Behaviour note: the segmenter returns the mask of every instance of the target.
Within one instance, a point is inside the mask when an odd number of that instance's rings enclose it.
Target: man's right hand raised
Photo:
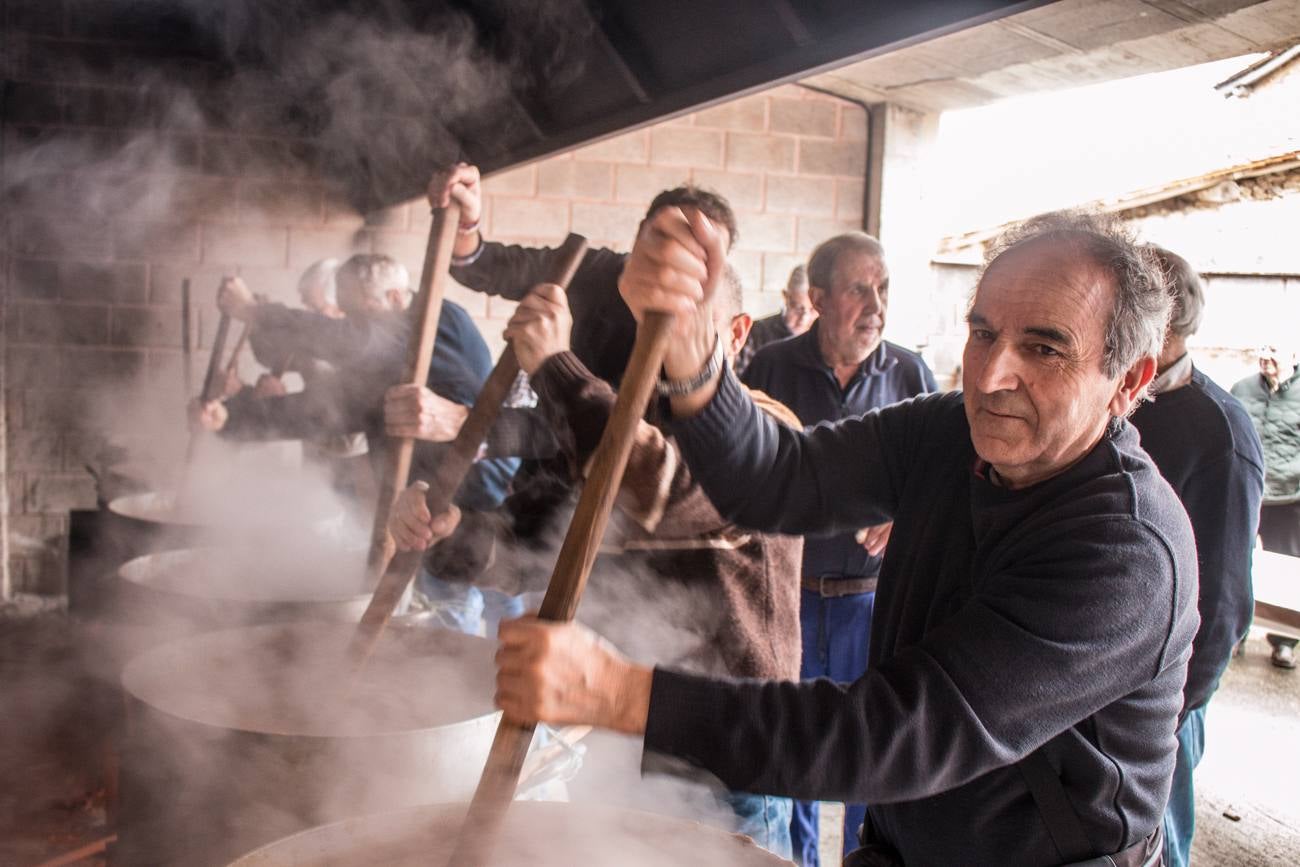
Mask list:
[[[476,166],[461,162],[447,170],[434,172],[427,189],[428,200],[433,208],[447,207],[453,200],[460,206],[459,228],[454,249],[455,256],[468,256],[478,248],[480,241],[479,224],[482,212],[482,194],[480,172]]]
[[[666,207],[643,225],[619,280],[620,294],[639,322],[650,310],[674,313],[676,324],[664,360],[664,372],[673,380],[688,380],[696,376],[708,362],[718,338],[711,310],[711,300],[724,278],[726,259],[724,236],[701,212],[688,208]],[[674,413],[680,416],[691,416],[706,404],[716,389],[716,376],[714,381],[698,391],[673,400]]]
[[[258,303],[257,299],[249,288],[241,278],[236,276],[229,276],[223,278],[219,286],[217,298],[218,309],[223,313],[240,320],[250,323],[254,316]]]
[[[389,436],[419,439],[434,442],[447,442],[454,440],[468,416],[468,407],[443,398],[426,387],[408,384],[389,387],[384,397],[384,411],[385,431]]]

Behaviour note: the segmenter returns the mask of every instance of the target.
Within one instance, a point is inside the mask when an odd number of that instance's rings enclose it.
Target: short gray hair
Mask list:
[[[807,277],[810,285],[830,291],[835,265],[839,257],[847,253],[862,253],[884,262],[884,250],[878,239],[864,232],[854,231],[835,236],[818,245],[812,252],[807,267]]]
[[[792,294],[803,294],[807,293],[809,286],[809,281],[807,268],[804,264],[799,264],[793,268],[787,280],[786,291]]]
[[[1048,213],[1031,218],[1010,228],[988,250],[981,278],[1003,255],[1032,243],[1043,242],[1069,247],[1106,273],[1115,287],[1115,303],[1104,332],[1102,369],[1107,377],[1118,377],[1144,356],[1158,357],[1163,343],[1171,302],[1160,263],[1150,249],[1139,245],[1128,228],[1112,215],[1073,210]]]
[[[392,257],[384,254],[355,254],[340,266],[335,274],[335,284],[346,284],[358,286],[367,297],[380,298],[388,291],[394,290],[410,292],[410,275],[406,268]]]
[[[1167,329],[1169,334],[1179,338],[1189,337],[1197,332],[1202,321],[1205,303],[1204,288],[1199,274],[1184,258],[1155,244],[1147,246],[1156,257],[1162,268],[1172,303],[1170,318]]]
[[[332,304],[336,302],[335,276],[340,264],[338,259],[332,258],[327,258],[314,263],[305,270],[299,279],[297,289],[300,295],[309,289],[318,286],[322,287],[325,299]]]

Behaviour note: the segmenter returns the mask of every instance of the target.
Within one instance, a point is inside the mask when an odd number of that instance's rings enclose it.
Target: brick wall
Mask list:
[[[186,438],[181,407],[199,384],[182,385],[180,284],[191,278],[197,314],[194,377],[202,375],[216,318],[212,297],[221,275],[236,272],[271,298],[293,302],[297,274],[317,259],[367,251],[391,253],[418,275],[429,224],[429,208],[417,200],[363,216],[347,205],[310,140],[279,138],[263,124],[215,129],[197,121],[191,95],[202,92],[203,65],[181,61],[166,75],[166,60],[150,59],[151,75],[143,84],[131,59],[143,48],[127,34],[83,32],[68,11],[78,0],[12,1],[5,6],[4,221],[0,251],[3,381],[8,591],[56,594],[65,591],[68,509],[94,507],[95,487],[85,465],[101,461],[110,442],[156,456],[181,453]],[[489,179],[485,225],[489,238],[552,245],[572,229],[598,243],[626,250],[648,200],[658,190],[689,180],[725,193],[736,206],[743,234],[735,253],[754,313],[775,311],[786,274],[820,238],[861,224],[866,125],[861,109],[795,87],[783,87],[604,142]],[[454,286],[451,297],[468,307],[494,349],[512,306]]]
[[[776,312],[788,273],[820,241],[840,231],[861,228],[866,150],[866,116],[861,107],[790,84],[627,134],[492,177],[486,182],[485,233],[491,239],[524,244],[555,244],[569,231],[585,234],[594,244],[628,250],[650,199],[659,191],[689,181],[724,194],[736,210],[741,237],[731,257],[743,277],[748,310],[757,316]],[[486,337],[495,345],[512,305],[462,292],[456,296],[480,320]]]

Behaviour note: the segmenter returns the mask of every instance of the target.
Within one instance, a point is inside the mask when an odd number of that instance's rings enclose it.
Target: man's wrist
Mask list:
[[[479,226],[479,221],[474,221],[472,230],[464,231],[459,230],[453,247],[452,266],[463,267],[473,264],[482,253],[483,245],[483,239]]]
[[[608,727],[614,730],[631,735],[641,735],[645,732],[648,718],[653,679],[653,669],[631,663],[625,662],[618,665],[623,671],[617,672],[615,681],[618,685]]]

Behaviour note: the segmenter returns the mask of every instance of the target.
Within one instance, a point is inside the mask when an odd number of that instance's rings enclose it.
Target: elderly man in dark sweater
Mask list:
[[[819,316],[805,334],[762,348],[742,375],[743,382],[778,399],[793,409],[805,426],[851,417],[937,389],[933,374],[919,355],[883,339],[889,300],[889,271],[880,241],[862,232],[848,232],[833,237],[816,246],[809,260],[810,296]],[[853,682],[866,670],[872,618],[881,558],[891,528],[889,524],[839,533],[810,535],[805,541],[800,609],[803,650],[800,676],[805,679],[827,677],[840,682]],[[819,802],[802,800],[794,805],[791,833],[797,863],[805,867],[819,867]],[[861,804],[845,804],[843,827],[845,853],[853,848],[867,808]]]
[[[584,600],[584,616],[637,658],[707,675],[773,679],[794,679],[799,673],[798,566],[802,541],[796,536],[749,532],[722,518],[687,468],[673,439],[658,426],[643,421],[638,427],[619,496],[614,529],[605,540]],[[524,298],[505,331],[539,398],[538,410],[548,421],[570,481],[577,485],[585,474],[611,414],[616,392],[594,376],[568,347],[572,322],[564,291],[544,283]],[[790,857],[790,800],[733,791],[723,797],[737,818],[736,828],[783,857]],[[398,498],[389,528],[403,549],[421,549],[436,538],[424,496],[427,486],[418,481]],[[731,359],[746,339],[751,319],[743,313],[740,280],[732,273],[711,304],[718,330],[726,335],[724,353]],[[522,563],[550,562],[551,558],[519,553],[516,545],[499,545],[497,568],[518,577]],[[798,420],[788,409],[759,392],[750,393],[765,416],[797,428]]]
[[[788,278],[786,287],[782,291],[782,309],[777,313],[755,321],[748,340],[736,357],[734,368],[738,376],[742,376],[756,353],[767,345],[806,333],[819,315],[810,297],[808,271],[805,265],[801,264],[794,267]]]
[[[1188,669],[1172,787],[1164,818],[1166,864],[1170,867],[1184,867],[1189,863],[1195,816],[1192,774],[1204,750],[1205,710],[1236,645],[1248,631],[1253,612],[1251,561],[1263,488],[1263,458],[1258,437],[1242,405],[1193,366],[1186,340],[1198,330],[1204,307],[1204,293],[1199,276],[1185,259],[1159,247],[1152,247],[1167,274],[1174,307],[1151,389],[1153,398],[1140,405],[1129,420],[1140,432],[1142,446],[1177,493],[1190,518],[1196,543],[1200,579],[1198,608],[1201,619]]]
[[[1197,617],[1195,548],[1187,515],[1124,419],[1153,377],[1170,302],[1157,266],[1119,230],[1087,215],[1051,215],[1014,232],[984,271],[972,302],[963,368],[965,394],[929,395],[803,432],[780,428],[761,417],[727,369],[708,363],[717,337],[701,306],[716,287],[723,251],[707,218],[679,212],[661,214],[643,231],[619,286],[634,314],[671,309],[679,327],[663,364],[666,378],[698,387],[672,401],[674,432],[692,472],[725,517],[767,531],[810,533],[895,521],[880,576],[868,671],[853,684],[722,680],[630,663],[581,627],[525,619],[502,626],[497,699],[506,716],[520,720],[584,721],[643,736],[646,765],[695,766],[742,790],[871,803],[864,837],[868,847],[910,865],[1048,865],[1107,855],[1122,865],[1159,863],[1161,819],[1174,763],[1175,731]]]

